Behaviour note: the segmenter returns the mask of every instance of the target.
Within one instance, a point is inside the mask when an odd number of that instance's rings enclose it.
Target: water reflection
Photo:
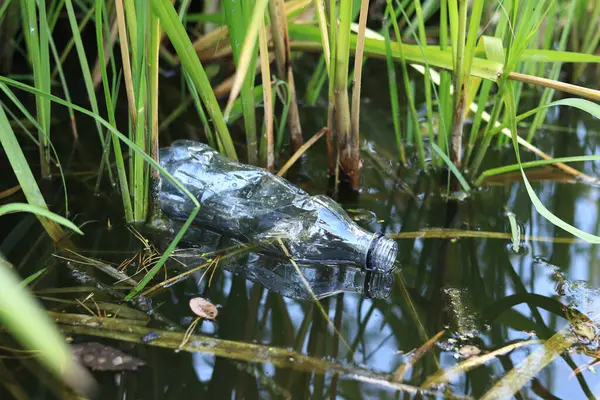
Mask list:
[[[336,264],[298,262],[263,252],[256,248],[247,247],[212,231],[191,226],[183,237],[183,247],[177,250],[173,256],[173,260],[189,269],[206,264],[206,270],[212,268],[222,268],[255,283],[261,284],[268,290],[286,297],[299,300],[310,300],[321,299],[345,292],[358,293],[370,298],[383,299],[388,297],[393,287],[393,272],[385,273],[378,273],[355,267]],[[174,233],[182,226],[175,221],[172,221]],[[206,273],[198,271],[199,282]],[[186,243],[193,247],[185,248]]]

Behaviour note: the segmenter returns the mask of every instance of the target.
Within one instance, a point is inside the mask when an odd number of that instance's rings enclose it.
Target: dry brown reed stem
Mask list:
[[[278,77],[288,83],[288,94],[290,98],[290,102],[288,118],[288,122],[293,151],[297,151],[303,145],[303,138],[300,123],[298,107],[290,53],[289,40],[285,6],[282,0],[269,0],[269,14],[271,22],[271,32],[274,46]]]
[[[135,103],[135,99],[133,87],[132,71],[129,56],[129,50],[124,10],[122,0],[115,0],[115,6],[117,21],[122,59],[126,90],[129,108],[129,115],[132,121],[132,126],[136,126],[137,114]]]
[[[600,91],[593,89],[571,84],[540,77],[514,72],[510,72],[507,79],[533,84],[535,85],[553,89],[588,99],[596,102],[600,101]]]
[[[402,364],[398,367],[394,373],[394,376],[397,381],[403,381],[410,370],[416,363],[417,361],[421,359],[432,346],[442,337],[446,330],[441,330],[439,332],[413,352],[411,352],[411,356],[407,362]]]
[[[266,28],[265,29],[264,18],[259,29],[259,48],[261,73],[263,88],[263,95],[265,119],[264,124],[265,130],[264,134],[266,142],[266,166],[269,171],[274,172],[274,151],[273,128],[273,103],[271,85],[269,52],[268,48]]]
[[[358,189],[360,185],[360,165],[359,142],[360,131],[359,126],[360,104],[361,85],[363,61],[364,45],[365,34],[368,10],[369,4],[369,0],[362,0],[360,13],[355,56],[354,77],[352,92],[351,126],[350,139],[350,150],[351,160],[349,160],[352,166],[350,171],[346,171],[351,179],[351,184],[354,189]]]
[[[300,157],[320,138],[326,133],[328,132],[328,128],[323,128],[312,137],[297,150],[284,165],[277,174],[279,176],[283,176]]]

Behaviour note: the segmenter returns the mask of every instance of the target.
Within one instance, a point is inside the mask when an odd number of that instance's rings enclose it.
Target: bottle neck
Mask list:
[[[375,233],[371,242],[366,257],[366,261],[365,266],[367,271],[374,271],[382,273],[387,273],[392,270],[396,260],[398,247],[396,242],[394,240],[387,238],[382,233]]]

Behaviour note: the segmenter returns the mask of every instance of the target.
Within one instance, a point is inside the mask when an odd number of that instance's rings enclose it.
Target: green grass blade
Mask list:
[[[50,50],[49,39],[51,33],[47,23],[46,9],[45,5],[38,3],[39,19],[39,42],[40,48],[39,84],[40,89],[47,92],[51,92],[50,63]],[[50,101],[46,99],[35,99],[40,101],[41,109],[43,114],[40,122],[43,129],[41,133],[43,137],[43,152],[40,156],[43,158],[42,167],[42,176],[46,177],[50,175],[49,163],[50,153],[49,145],[51,128],[50,120],[51,118],[51,112]]]
[[[48,52],[47,31],[43,29],[45,33],[41,34],[37,14],[37,8],[34,0],[21,0],[21,7],[23,18],[23,35],[25,40],[29,58],[33,71],[34,84],[38,88],[42,90],[48,91],[50,83],[48,77],[49,61]],[[36,108],[38,121],[41,129],[38,129],[38,138],[40,158],[41,172],[43,177],[50,177],[50,172],[47,155],[47,150],[48,142],[44,134],[48,130],[50,122],[50,109],[46,99],[36,98]]]
[[[388,74],[388,78],[390,94],[390,98],[392,113],[392,119],[395,136],[400,159],[403,164],[406,164],[406,160],[404,146],[402,142],[400,122],[399,120],[400,116],[400,111],[395,69],[391,53],[391,48],[390,44],[391,40],[387,29],[385,29],[384,34],[386,46],[386,63]]]
[[[199,211],[200,206],[196,198],[177,180],[167,171],[141,149],[140,149],[128,138],[112,126],[105,120],[95,113],[73,104],[67,102],[51,94],[42,92],[35,88],[20,82],[4,77],[0,76],[0,82],[7,84],[25,91],[34,95],[46,97],[54,102],[67,107],[71,106],[74,110],[90,117],[103,126],[112,134],[116,136],[130,148],[147,162],[152,167],[158,169],[163,176],[172,183],[193,202],[194,208],[183,227],[174,238],[172,242],[153,268],[142,281],[126,298],[131,299],[145,287],[145,286],[160,269],[168,259],[187,228],[191,223]],[[3,110],[0,109],[0,133],[6,132],[3,125],[3,116],[6,120]],[[23,155],[23,161],[29,172],[30,173]],[[4,139],[4,135],[0,134],[0,141]],[[51,221],[58,229],[61,227]],[[41,223],[48,222],[44,218]],[[16,148],[22,155],[20,148]],[[26,188],[22,186],[25,193]],[[7,120],[6,124],[10,127]]]
[[[21,281],[20,284],[21,287],[25,287],[27,286],[38,278],[45,273],[48,269],[47,267],[39,270],[33,273]]]
[[[189,74],[196,87],[205,107],[215,126],[216,132],[222,142],[227,156],[232,159],[237,160],[237,156],[233,144],[231,137],[209,80],[204,69],[182,24],[179,19],[173,6],[169,0],[152,0],[152,8],[159,18],[160,22],[175,48],[183,66]]]
[[[89,101],[93,112],[99,115],[99,109],[96,96],[90,69],[81,36],[78,27],[75,12],[73,7],[72,0],[65,0],[65,5],[79,61]],[[111,169],[107,167],[111,164],[108,159],[107,144],[100,124],[96,123],[99,139],[103,150],[104,162],[107,168],[110,181],[113,182],[112,173]]]
[[[238,63],[236,73],[226,108],[224,114],[227,121],[234,102],[239,94],[243,83],[246,79],[250,71],[251,60],[255,59],[257,37],[265,12],[269,0],[257,0],[251,17],[247,27],[244,27],[245,23],[240,11],[236,9],[231,10],[228,2],[224,6],[231,36],[232,36],[232,45],[234,49],[234,55],[237,54],[235,50],[239,44],[233,37],[234,33],[238,32],[240,28],[248,28],[243,32],[239,32],[245,35],[241,51],[237,53]],[[241,5],[237,4],[238,8]],[[237,25],[242,23],[242,26]]]
[[[470,192],[471,189],[468,183],[460,171],[448,157],[443,150],[432,141],[430,144],[447,166],[460,184],[462,188],[465,192]]]
[[[188,89],[191,93],[194,104],[204,128],[204,131],[210,146],[216,149],[218,148],[220,152],[224,152],[224,148],[221,140],[216,141],[211,127],[208,121],[206,114],[196,87],[192,81],[190,75],[184,70],[184,75],[186,84]]]
[[[18,180],[28,203],[43,208],[48,208],[35,179],[30,169],[26,159],[10,125],[3,108],[0,106],[0,142],[11,165],[12,170],[15,171]],[[63,238],[64,232],[60,226],[55,222],[39,215],[38,218],[47,232],[54,242],[57,242]]]
[[[567,63],[600,63],[600,56],[593,54],[580,53],[561,50],[530,49],[529,49],[523,51],[520,61],[527,62],[544,63],[548,62]],[[561,26],[561,32],[563,29]]]
[[[6,260],[0,257],[0,309],[4,310],[0,314],[0,324],[18,341],[26,348],[32,350],[43,365],[56,376],[78,390],[90,392],[93,388],[94,382],[89,373],[74,361],[70,351],[66,344],[62,335],[42,308],[28,291],[21,286],[20,280]]]
[[[395,33],[399,52],[399,57],[401,65],[405,92],[407,100],[413,127],[419,127],[419,122],[414,98],[409,80],[409,75],[406,63],[406,56],[404,52],[405,46],[401,41],[401,36],[395,12],[392,6],[391,0],[387,0],[387,11],[390,14],[393,28]],[[426,169],[425,153],[421,135],[416,135],[417,153],[420,166],[422,169]],[[425,51],[428,49],[422,49]]]
[[[25,203],[12,203],[0,206],[0,217],[7,214],[22,212],[28,212],[47,219],[70,229],[79,234],[83,235],[83,232],[75,225],[67,219],[48,210],[47,208]]]
[[[101,71],[103,88],[109,121],[112,127],[116,129],[116,123],[114,111],[113,97],[111,95],[103,48],[104,48],[103,33],[104,21],[103,17],[105,10],[102,6],[102,0],[96,0],[96,36],[98,49],[102,49],[98,53],[99,64]],[[113,136],[112,144],[115,157],[119,187],[124,209],[126,221],[132,221],[134,219],[125,165],[122,153],[120,142],[117,138]]]
[[[425,61],[431,67],[435,67],[450,70],[454,70],[451,52],[443,51],[438,47],[434,46],[428,46],[425,48],[421,48],[417,45],[413,45],[394,43],[392,45],[392,54],[395,60],[401,60],[403,55],[406,62],[410,63],[425,64]],[[318,28],[309,26],[289,23],[289,28],[290,38],[302,43],[294,49],[321,49],[321,43],[320,34]],[[473,59],[472,71],[472,75],[495,82],[502,73],[503,67],[501,64],[494,61],[477,57]],[[369,57],[380,58],[385,58],[385,43],[383,39],[365,38],[365,55]],[[356,42],[356,35],[350,35],[350,48],[355,48]]]
[[[538,167],[551,164],[562,163],[566,163],[592,161],[600,161],[600,155],[591,155],[589,156],[578,156],[562,157],[532,161],[519,164],[513,164],[495,168],[484,171],[476,181],[475,185],[479,187],[485,178],[486,178],[520,170],[521,168],[525,169]]]
[[[0,84],[0,89],[17,107],[38,131],[44,133],[42,128],[39,124],[13,92],[4,84]],[[55,165],[58,167],[63,188],[65,207],[65,215],[69,215],[69,209],[68,192],[65,177],[60,158],[56,150],[51,141],[48,141],[49,147],[53,153]],[[36,138],[29,134],[27,135],[37,144]],[[7,107],[6,109],[13,117],[13,119],[16,119]]]
[[[600,237],[585,232],[567,223],[550,212],[543,204],[537,196],[532,188],[522,167],[520,167],[521,174],[528,194],[537,212],[553,224],[574,235],[590,243],[600,243]],[[507,116],[509,120],[509,125],[511,129],[513,145],[518,163],[521,164],[521,160],[517,138],[517,126],[516,111],[514,101],[514,92],[512,86],[512,82],[506,80],[506,90],[503,97],[506,106]],[[600,115],[600,105],[595,105],[596,112]]]
[[[571,26],[574,20],[575,10],[578,3],[576,2],[571,2],[568,8],[565,25],[562,32],[558,45],[558,49],[562,51],[566,48]],[[543,109],[537,113],[530,127],[529,132],[527,137],[527,141],[531,142],[536,131],[546,117],[546,109]],[[549,75],[549,79],[555,80],[558,79],[563,64],[559,62],[552,65]],[[542,105],[551,102],[555,91],[554,89],[546,88],[543,93],[542,97],[539,104]]]

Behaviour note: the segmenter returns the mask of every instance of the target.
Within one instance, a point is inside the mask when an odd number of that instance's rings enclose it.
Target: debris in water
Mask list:
[[[198,297],[190,299],[189,304],[191,310],[198,316],[204,319],[213,320],[217,317],[218,313],[217,307],[204,298]]]
[[[118,371],[135,370],[139,367],[146,365],[144,361],[124,353],[117,349],[95,342],[88,342],[90,343],[72,344],[71,349],[73,354],[73,358],[82,365],[96,371]]]

